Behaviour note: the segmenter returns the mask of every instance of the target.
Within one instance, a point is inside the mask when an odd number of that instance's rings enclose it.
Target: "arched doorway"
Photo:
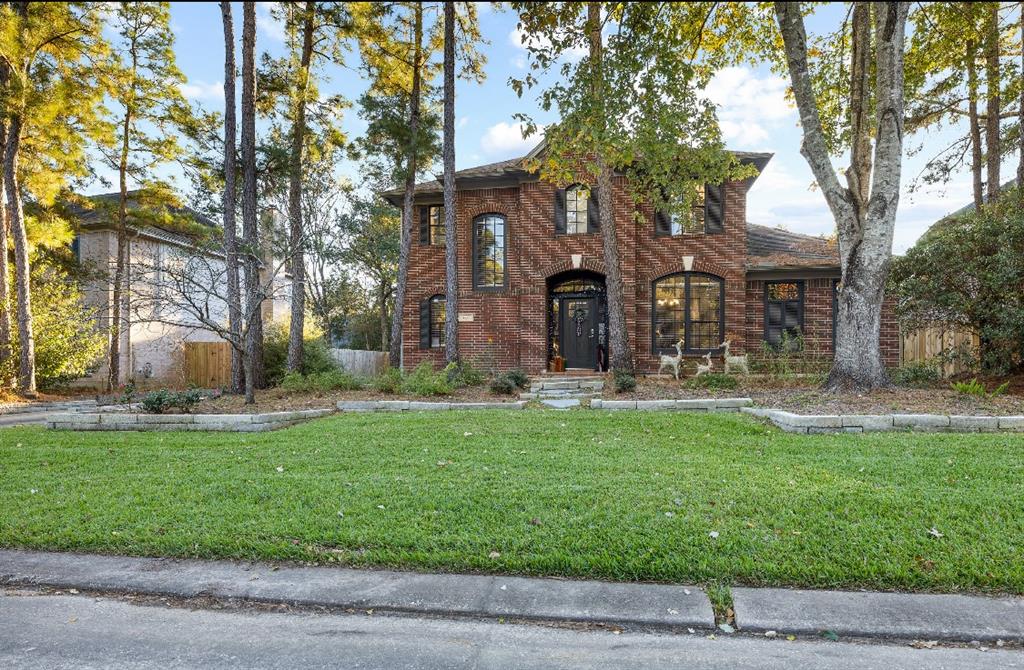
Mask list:
[[[560,273],[549,278],[547,283],[548,307],[548,359],[549,363],[557,356],[562,357],[566,370],[573,369],[606,371],[608,358],[608,343],[607,306],[605,280],[604,275],[588,270],[578,270]]]

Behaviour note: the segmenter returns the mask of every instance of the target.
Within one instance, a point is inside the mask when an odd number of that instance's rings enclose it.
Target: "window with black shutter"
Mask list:
[[[587,233],[589,228],[589,210],[592,203],[591,192],[586,186],[577,184],[565,189],[566,217],[565,234],[572,234]]]
[[[442,348],[445,344],[446,299],[444,295],[439,294],[423,300],[420,306],[420,347],[424,349],[431,348]]]
[[[765,283],[764,340],[777,349],[785,340],[787,348],[794,350],[799,348],[803,330],[804,302],[804,285],[802,281],[773,281]]]
[[[705,232],[706,205],[705,200],[707,187],[702,184],[695,186],[693,198],[685,212],[670,213],[666,211],[658,211],[655,216],[655,236],[680,236]]]
[[[473,222],[474,243],[473,282],[475,289],[502,289],[506,284],[507,277],[506,268],[506,218],[499,214],[486,214],[477,217]]]

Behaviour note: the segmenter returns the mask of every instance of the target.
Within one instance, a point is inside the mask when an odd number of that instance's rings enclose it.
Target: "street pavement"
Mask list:
[[[869,644],[809,638],[792,641],[759,637],[677,633],[662,633],[556,628],[533,624],[503,623],[499,620],[449,619],[358,613],[271,612],[254,609],[204,609],[130,602],[124,598],[44,593],[12,587],[0,589],[0,668],[124,668],[128,669],[175,668],[290,668],[413,669],[470,668],[474,669],[571,668],[744,670],[753,668],[891,670],[1024,669],[1024,654],[1019,650],[936,647],[929,649],[912,648],[906,641],[889,644]]]

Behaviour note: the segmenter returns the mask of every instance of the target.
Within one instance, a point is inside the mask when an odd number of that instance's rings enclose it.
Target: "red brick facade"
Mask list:
[[[521,368],[532,375],[548,368],[548,278],[575,268],[605,274],[600,233],[555,235],[555,186],[535,180],[525,180],[508,187],[473,188],[460,185],[457,197],[459,300],[459,348],[462,356],[484,368]],[[693,257],[691,270],[723,278],[725,334],[732,338],[734,352],[759,352],[763,336],[764,282],[748,270],[746,185],[739,181],[724,185],[724,232],[696,233],[673,237],[655,236],[654,213],[642,207],[638,217],[622,177],[617,177],[613,196],[629,338],[638,371],[657,371],[659,354],[652,350],[652,284],[657,278],[684,271],[684,257]],[[409,370],[423,361],[443,364],[443,349],[420,347],[420,301],[444,292],[445,248],[423,244],[415,231],[403,319],[403,367]],[[498,213],[506,217],[506,289],[474,291],[472,266],[472,220],[486,213]],[[834,274],[818,269],[814,274],[794,269],[791,277],[804,282],[804,333],[808,351],[828,355],[832,347],[832,286]],[[887,310],[883,335],[886,364],[897,365],[898,336],[891,310]],[[442,202],[439,192],[418,193],[415,221],[419,221],[419,208]],[[573,264],[573,255],[580,256],[578,266]]]

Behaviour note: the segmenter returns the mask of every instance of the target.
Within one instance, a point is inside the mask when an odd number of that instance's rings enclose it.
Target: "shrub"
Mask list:
[[[496,376],[490,383],[490,392],[496,395],[512,395],[519,387],[511,377],[507,374]]]
[[[934,362],[925,361],[906,364],[891,371],[890,376],[891,380],[896,384],[902,386],[926,386],[939,381],[941,376],[939,368]]]
[[[1005,382],[989,393],[983,384],[975,377],[968,382],[963,381],[951,383],[951,387],[958,392],[962,394],[982,398],[988,397],[989,398],[1005,394],[1009,388],[1009,381]]]
[[[199,403],[202,398],[200,392],[196,389],[190,389],[185,391],[174,394],[173,403],[184,412],[189,413]]]
[[[397,394],[401,392],[403,379],[400,370],[393,368],[389,368],[371,381],[371,387],[378,392],[389,394]]]
[[[333,370],[325,372],[314,373],[307,375],[296,373],[287,373],[282,380],[280,386],[284,390],[294,392],[325,392],[339,390],[358,390],[364,386],[361,379],[343,370]]]
[[[144,395],[140,403],[141,407],[145,412],[155,414],[161,414],[173,407],[175,394],[164,388],[159,390],[150,392]]]
[[[486,380],[484,373],[476,369],[469,362],[463,361],[459,363],[451,363],[446,366],[444,371],[450,384],[456,388],[475,386],[480,386],[484,384]]]
[[[529,379],[526,373],[520,369],[513,369],[506,372],[504,376],[514,383],[517,388],[524,389],[529,386]]]
[[[402,382],[402,392],[411,395],[427,396],[448,395],[452,393],[453,389],[445,371],[435,372],[430,362],[424,361],[410,374]]]
[[[275,322],[266,327],[264,338],[264,353],[263,357],[267,384],[274,386],[280,386],[288,372],[287,367],[288,332],[287,323]],[[327,344],[314,329],[309,329],[304,335],[303,355],[300,372],[304,375],[328,372],[338,369],[336,362],[331,358]]]
[[[616,393],[625,393],[636,389],[636,377],[631,373],[619,370],[615,370],[613,373],[613,386]]]
[[[711,373],[688,379],[685,385],[690,388],[698,388],[730,390],[738,387],[738,379],[734,376],[722,373]]]

